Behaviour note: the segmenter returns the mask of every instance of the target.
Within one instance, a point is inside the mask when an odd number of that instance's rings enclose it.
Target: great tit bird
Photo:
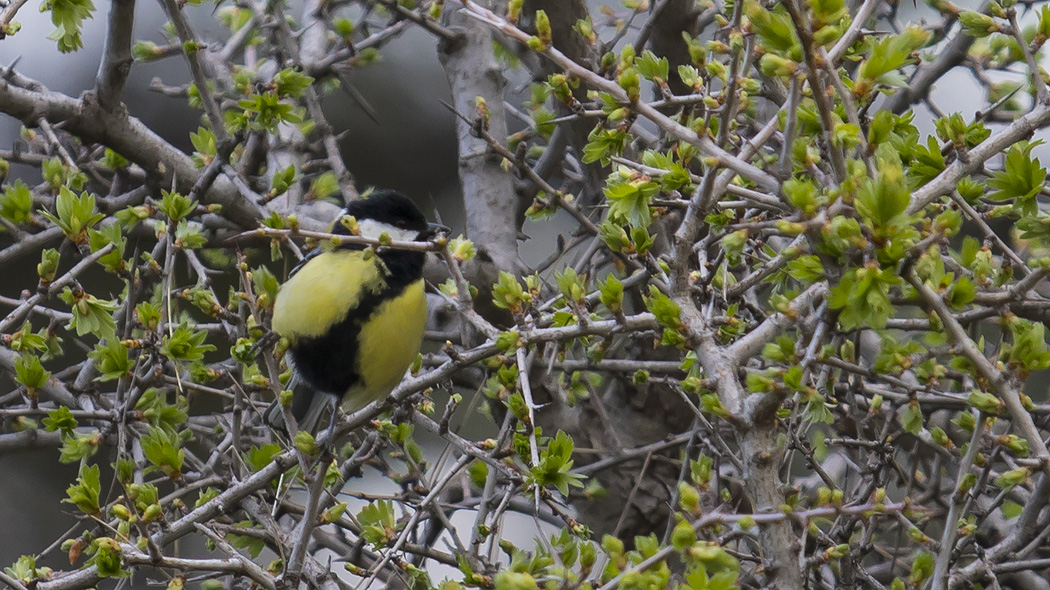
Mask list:
[[[376,255],[361,244],[344,244],[334,249],[314,254],[294,269],[276,295],[271,328],[289,342],[288,357],[295,374],[291,409],[299,429],[313,432],[324,410],[340,402],[345,411],[354,411],[389,394],[400,382],[420,349],[427,313],[423,282],[425,252],[381,247]],[[361,235],[377,239],[384,233],[396,241],[425,241],[449,228],[429,222],[410,199],[395,191],[381,190],[349,204],[344,213],[355,218]],[[275,404],[266,416],[269,424],[282,424],[281,408]],[[350,229],[338,222],[332,233],[350,235]]]

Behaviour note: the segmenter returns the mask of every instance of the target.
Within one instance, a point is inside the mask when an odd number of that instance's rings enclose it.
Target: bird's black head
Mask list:
[[[398,192],[391,190],[377,190],[365,198],[356,199],[347,206],[345,214],[355,217],[364,235],[370,235],[373,228],[377,234],[386,231],[396,239],[417,239],[418,234],[427,234],[429,227],[426,218],[409,198]],[[342,229],[346,229],[337,223],[337,229]]]
[[[347,207],[343,214],[355,217],[362,236],[377,239],[384,233],[396,241],[426,241],[442,233],[447,234],[452,230],[444,225],[427,222],[426,218],[409,198],[395,190],[376,190],[367,197],[354,200]],[[341,223],[337,222],[332,231],[337,234],[350,234],[349,230]]]

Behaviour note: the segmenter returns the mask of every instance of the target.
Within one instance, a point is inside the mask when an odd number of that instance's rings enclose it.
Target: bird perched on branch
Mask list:
[[[331,406],[334,426],[336,404],[351,412],[388,395],[400,382],[419,350],[427,316],[423,281],[424,251],[382,246],[376,251],[365,244],[346,244],[309,256],[294,270],[276,294],[271,328],[288,342],[288,358],[294,370],[291,410],[300,430],[313,432],[324,411]],[[412,201],[396,191],[382,190],[350,203],[341,222],[337,223],[332,233],[380,239],[385,234],[390,240],[424,242],[449,229],[442,225],[429,223]],[[275,403],[266,415],[269,424],[283,424],[281,405]]]

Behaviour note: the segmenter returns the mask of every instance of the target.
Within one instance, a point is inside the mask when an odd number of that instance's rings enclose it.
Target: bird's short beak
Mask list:
[[[451,228],[445,225],[437,223],[428,223],[428,227],[423,236],[426,239],[431,239],[440,234],[447,235],[451,233]]]

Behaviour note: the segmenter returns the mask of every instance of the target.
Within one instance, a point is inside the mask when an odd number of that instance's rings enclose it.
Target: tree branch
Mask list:
[[[459,151],[459,173],[463,190],[468,236],[491,256],[499,269],[517,269],[518,210],[512,179],[500,166],[498,157],[490,152],[488,144],[473,127],[477,125],[496,138],[506,138],[507,130],[503,100],[504,78],[493,54],[491,29],[468,17],[466,10],[453,3],[447,7],[450,26],[462,39],[459,43],[443,45],[441,57],[450,83],[455,109],[460,113],[473,115],[471,122],[456,118]]]
[[[131,51],[131,44],[133,39],[135,0],[112,0],[108,21],[108,29],[102,58],[96,78],[95,91],[100,107],[110,113],[120,103],[125,83],[134,60]]]
[[[699,148],[702,154],[715,160],[721,166],[728,168],[766,188],[773,191],[779,191],[779,182],[774,177],[750,164],[718,147],[710,138],[700,136],[687,127],[675,121],[644,102],[640,101],[632,104],[623,88],[614,82],[601,77],[592,71],[574,62],[556,48],[549,47],[542,54],[556,63],[569,73],[579,78],[594,88],[608,93],[618,101],[628,104],[671,136]],[[470,16],[493,27],[519,42],[527,45],[530,36],[491,11],[471,1],[467,0],[463,7]]]
[[[965,357],[973,364],[977,371],[988,383],[996,394],[1005,404],[1013,422],[1027,440],[1040,464],[1040,468],[1050,475],[1050,453],[1030,414],[1021,403],[1019,386],[998,370],[977,346],[967,333],[941,298],[934,291],[918,278],[912,268],[904,276],[942,321],[946,332]]]
[[[177,190],[185,193],[190,191],[200,173],[191,158],[165,141],[135,117],[131,117],[124,108],[117,108],[112,112],[105,111],[91,94],[85,94],[78,100],[46,89],[30,90],[7,82],[0,71],[0,111],[18,119],[28,126],[35,126],[40,116],[53,124],[62,123],[64,130],[90,142],[96,142],[108,147],[141,167],[162,186],[170,186],[174,178]],[[228,179],[221,176],[202,198],[203,203],[222,205],[222,216],[243,227],[254,228],[262,215],[258,207],[243,197]]]

